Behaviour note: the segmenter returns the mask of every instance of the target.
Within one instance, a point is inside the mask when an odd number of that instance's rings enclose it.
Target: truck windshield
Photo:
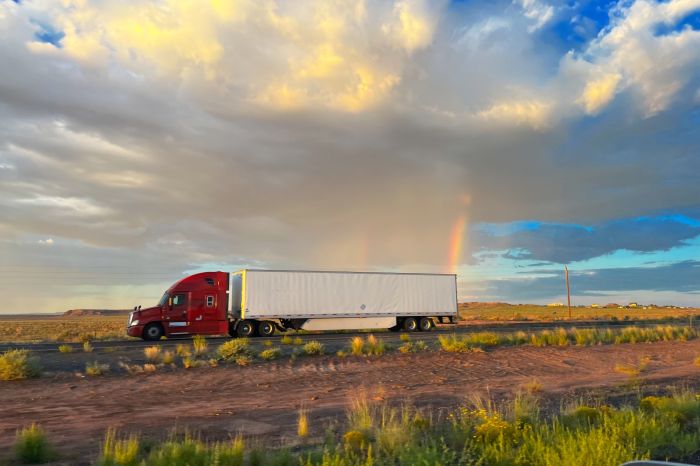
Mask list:
[[[158,303],[158,306],[164,306],[167,304],[169,296],[167,290],[163,295]]]

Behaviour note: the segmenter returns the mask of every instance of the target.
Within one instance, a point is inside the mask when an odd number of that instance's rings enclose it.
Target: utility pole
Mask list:
[[[570,320],[572,319],[571,306],[570,292],[569,277],[569,273],[568,268],[565,264],[565,275],[566,281],[567,295],[568,315]]]

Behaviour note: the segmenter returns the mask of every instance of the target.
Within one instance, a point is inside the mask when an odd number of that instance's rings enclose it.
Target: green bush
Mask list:
[[[35,424],[31,425],[17,431],[15,442],[15,453],[17,460],[24,464],[39,464],[51,461],[55,456],[46,436],[42,428]]]
[[[41,369],[37,358],[31,357],[28,350],[19,350],[18,349],[5,351],[0,357],[0,380],[17,380],[41,376]]]

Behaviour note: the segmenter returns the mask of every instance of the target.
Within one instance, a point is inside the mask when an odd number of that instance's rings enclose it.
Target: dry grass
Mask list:
[[[102,364],[96,361],[86,364],[85,372],[87,376],[99,376],[103,375],[109,371],[110,367],[108,364]]]
[[[0,325],[0,342],[33,342],[46,341],[69,342],[81,342],[87,340],[103,340],[124,339],[128,338],[125,332],[126,316],[110,316],[71,318],[48,316],[44,318],[8,319],[2,319],[2,325]]]
[[[695,358],[694,363],[695,365],[700,367],[700,356],[699,356]]]
[[[566,307],[550,307],[539,305],[514,305],[503,303],[460,303],[458,312],[461,319],[466,320],[483,320],[502,321],[525,320],[539,321],[568,320],[568,311]],[[596,308],[581,306],[572,307],[572,320],[633,320],[656,319],[686,319],[692,317],[700,317],[700,309],[695,308],[681,309],[666,307],[656,307],[644,309],[643,307],[633,308]]]
[[[84,341],[83,344],[83,351],[86,352],[92,352],[94,348],[90,342],[91,341]]]
[[[524,388],[525,392],[531,395],[534,394],[541,392],[541,391],[543,387],[540,381],[536,379],[532,379],[532,380],[528,382],[523,385],[523,390]]]

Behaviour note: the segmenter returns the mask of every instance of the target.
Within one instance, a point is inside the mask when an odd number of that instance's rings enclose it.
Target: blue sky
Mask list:
[[[458,272],[462,300],[529,302],[563,301],[563,266],[570,267],[575,304],[639,301],[697,306],[700,284],[700,2],[675,0],[573,1],[523,0],[499,1],[281,2],[89,2],[0,1],[0,134],[0,278],[7,288],[0,312],[49,312],[81,307],[119,308],[155,302],[168,285],[191,271],[247,267]]]

